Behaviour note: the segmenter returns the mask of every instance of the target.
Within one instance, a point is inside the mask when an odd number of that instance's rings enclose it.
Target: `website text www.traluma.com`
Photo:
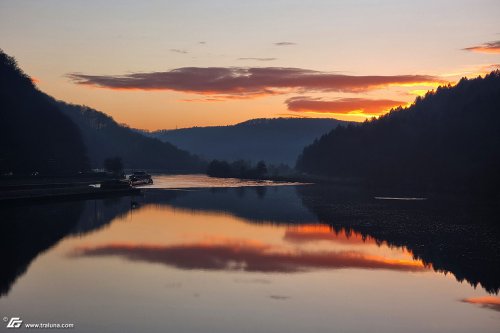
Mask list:
[[[23,320],[19,317],[13,317],[11,318],[3,317],[4,322],[7,322],[6,328],[11,329],[21,328],[22,327],[28,329],[71,329],[76,326],[72,323],[24,323],[23,325]]]

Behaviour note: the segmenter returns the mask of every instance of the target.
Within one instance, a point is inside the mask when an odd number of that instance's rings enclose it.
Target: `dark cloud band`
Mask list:
[[[276,58],[267,58],[251,57],[241,57],[243,58],[238,58],[238,60],[246,60],[263,61],[273,61],[278,59]]]
[[[284,41],[286,42],[278,42],[274,43],[274,45],[279,46],[289,46],[296,45],[296,43],[292,42],[288,42]]]
[[[166,90],[204,94],[251,95],[259,95],[285,93],[292,91],[358,92],[370,90],[392,85],[423,84],[434,82],[441,82],[437,77],[426,75],[359,76],[355,76],[297,68],[271,67],[185,67],[163,72],[134,73],[123,75],[93,75],[78,73],[71,73],[67,75],[76,84],[95,86],[100,88],[117,89]]]

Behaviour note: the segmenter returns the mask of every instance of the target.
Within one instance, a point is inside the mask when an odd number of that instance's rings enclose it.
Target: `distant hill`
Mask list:
[[[91,165],[99,168],[103,167],[103,161],[107,158],[117,156],[122,158],[125,168],[157,170],[167,172],[195,172],[204,171],[205,163],[197,157],[168,143],[147,136],[125,126],[117,123],[109,116],[103,113],[85,106],[74,105],[61,102],[56,102],[62,112],[71,118],[81,131],[88,152]]]
[[[269,163],[278,164],[282,163],[293,165],[304,146],[310,143],[316,138],[328,132],[337,126],[346,122],[333,119],[286,118],[278,118],[274,119],[254,119],[230,126],[199,127],[171,130],[163,130],[147,133],[151,136],[170,143],[194,153],[207,159],[218,159],[232,161],[241,159],[253,162],[263,160]]]
[[[83,141],[78,128],[68,117],[60,112],[57,106],[48,99],[46,95],[37,89],[30,78],[18,66],[14,58],[10,57],[0,50],[0,175],[11,172],[15,175],[24,175],[36,172],[43,174],[69,174],[87,170],[89,166]]]
[[[444,189],[465,191],[500,192],[500,71],[495,71],[483,78],[469,79],[464,78],[455,86],[441,87],[422,98],[417,98],[414,104],[407,108],[398,108],[386,115],[358,126],[339,127],[317,140],[311,145],[305,148],[297,163],[297,168],[305,172],[334,177],[358,177],[371,183],[412,186],[428,189]]]

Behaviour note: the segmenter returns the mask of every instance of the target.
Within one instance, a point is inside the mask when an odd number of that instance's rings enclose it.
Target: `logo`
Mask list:
[[[6,327],[9,328],[20,328],[23,321],[18,317],[12,317]]]

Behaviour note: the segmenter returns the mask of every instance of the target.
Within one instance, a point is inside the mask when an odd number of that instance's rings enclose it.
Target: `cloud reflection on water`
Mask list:
[[[79,247],[71,255],[78,257],[118,256],[128,260],[162,264],[182,269],[227,270],[240,270],[250,272],[272,272],[289,273],[321,269],[359,268],[368,269],[385,269],[399,271],[423,271],[428,269],[422,262],[409,259],[395,259],[377,255],[372,255],[357,251],[310,251],[286,249],[254,241],[241,241],[228,240],[211,243],[205,242],[175,245],[152,245],[128,243],[112,243],[91,247]]]

